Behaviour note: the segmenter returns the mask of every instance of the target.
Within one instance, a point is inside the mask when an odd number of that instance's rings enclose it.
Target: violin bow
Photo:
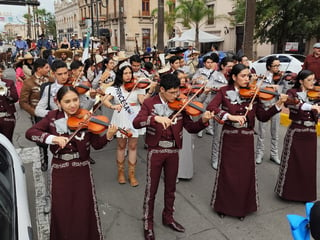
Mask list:
[[[203,84],[204,85],[200,87],[192,97],[188,99],[185,103],[180,109],[180,110],[175,113],[171,119],[172,124],[173,123],[177,117],[184,109],[197,95],[206,85],[208,81],[207,81]]]
[[[89,117],[85,119],[83,123],[79,124],[79,126],[72,134],[68,139],[65,145],[66,146],[77,133],[82,129],[83,125],[84,125],[89,122],[92,115],[93,114],[89,114]],[[60,147],[56,150],[55,154],[56,154],[61,150],[63,149]]]
[[[261,80],[256,86],[255,92],[248,106],[247,108],[246,106],[246,111],[244,117],[246,117],[249,112],[250,111],[251,111],[253,107],[253,103],[256,97],[263,82],[263,81],[266,77],[266,75],[264,75],[264,76]]]
[[[66,143],[66,145],[70,142],[73,137],[75,137],[76,134],[81,130],[83,125],[87,124],[93,116],[93,115],[102,104],[103,102],[102,100],[97,107],[93,110],[91,110],[93,111],[89,113],[91,114],[87,114],[88,116],[79,126],[72,134],[68,139]],[[57,154],[62,148],[60,147],[56,150],[55,154]],[[106,97],[105,95],[104,97]]]
[[[78,82],[79,82],[80,78],[83,68],[83,66],[81,66],[81,70],[78,75],[76,79],[72,84],[73,87],[75,87]]]

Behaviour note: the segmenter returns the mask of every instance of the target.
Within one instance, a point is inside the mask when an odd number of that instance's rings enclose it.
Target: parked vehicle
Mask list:
[[[226,51],[218,51],[219,55],[219,62],[221,62],[221,61],[224,57],[228,57],[232,59],[235,55],[234,53]],[[211,52],[207,52],[209,53],[206,53],[203,55],[199,57],[199,68],[202,67],[203,67],[203,59],[205,56],[209,56],[213,53]]]
[[[4,135],[0,134],[0,240],[32,240],[32,231],[30,215],[28,205],[25,171],[20,158],[12,144]]]
[[[266,72],[266,62],[269,56],[275,56],[279,58],[281,66],[280,67],[280,71],[284,71],[285,72],[289,71],[291,72],[298,73],[302,68],[303,62],[304,64],[305,57],[304,55],[296,54],[272,54],[261,58],[256,61],[252,63],[252,67],[256,72],[259,75],[264,75]]]

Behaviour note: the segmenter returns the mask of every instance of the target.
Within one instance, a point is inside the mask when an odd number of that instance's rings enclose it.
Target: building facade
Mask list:
[[[157,46],[157,13],[153,14],[154,10],[158,8],[158,0],[55,0],[55,10],[58,40],[65,36],[69,39],[72,34],[77,34],[79,38],[85,37],[88,30],[94,33],[90,35],[103,39],[112,46],[120,46],[120,31],[123,27],[125,34],[125,50],[132,52],[138,48],[143,51],[148,47]],[[206,0],[206,4],[213,11],[212,15],[205,19],[200,24],[200,30],[222,37],[225,40],[221,42],[201,44],[201,52],[209,50],[212,44],[216,45],[219,50],[232,52],[236,53],[241,48],[243,36],[243,26],[235,26],[232,24],[233,20],[233,12],[236,0]],[[272,45],[257,45],[254,46],[254,55],[257,57],[269,54],[272,50]],[[174,25],[175,35],[178,36],[188,29],[183,27],[179,20]],[[166,30],[165,30],[164,37],[165,46],[170,37]],[[180,46],[189,45],[190,43],[175,42],[175,46]],[[165,12],[170,15],[170,9],[165,0]],[[180,2],[176,0],[172,0],[177,7]],[[123,1],[123,8],[118,7]]]
[[[79,1],[77,0],[55,0],[54,4],[56,21],[57,37],[58,42],[60,42],[61,41],[63,37],[67,37],[68,40],[70,40],[72,35],[74,34],[79,36],[80,32],[79,17]]]

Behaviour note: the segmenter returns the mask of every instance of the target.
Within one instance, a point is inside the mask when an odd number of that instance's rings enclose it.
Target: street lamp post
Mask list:
[[[91,26],[92,31],[91,35],[94,36],[94,26],[93,11],[93,0],[90,0],[90,5],[88,4],[88,0],[85,0],[86,5],[90,6],[90,12]]]

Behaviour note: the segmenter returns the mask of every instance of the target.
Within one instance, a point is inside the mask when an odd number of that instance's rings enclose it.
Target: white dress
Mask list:
[[[131,136],[136,138],[140,135],[143,135],[145,132],[145,128],[141,129],[135,129],[132,124],[133,120],[139,112],[141,107],[138,98],[139,94],[145,95],[145,89],[137,89],[132,91],[128,99],[127,98],[130,92],[126,91],[122,85],[120,88],[112,86],[106,89],[106,95],[113,95],[113,99],[114,105],[121,104],[121,99],[123,102],[123,106],[120,112],[114,110],[112,117],[111,124],[115,124],[118,127],[127,129],[131,131],[133,135]],[[118,130],[117,137],[125,137]]]

